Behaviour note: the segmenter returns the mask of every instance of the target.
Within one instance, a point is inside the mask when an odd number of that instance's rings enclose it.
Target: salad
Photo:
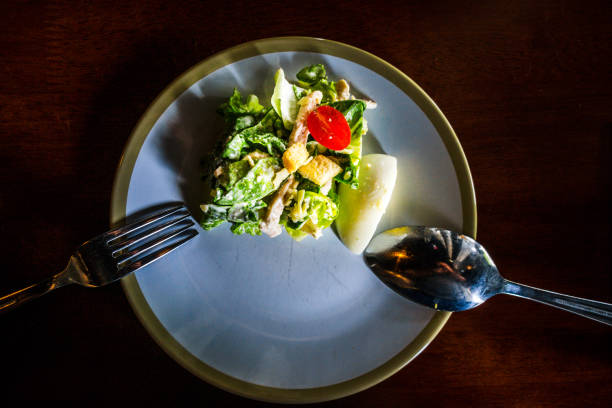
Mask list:
[[[347,80],[330,81],[322,64],[305,66],[298,72],[295,81],[290,82],[281,67],[275,74],[275,84],[269,107],[265,107],[256,95],[242,96],[238,88],[218,110],[227,124],[227,136],[214,152],[208,172],[212,190],[210,199],[200,206],[203,212],[202,227],[208,230],[228,222],[233,233],[242,234],[277,236],[285,229],[289,235],[298,241],[309,235],[318,238],[324,229],[330,226],[339,215],[338,185],[358,189],[363,136],[368,132],[364,111],[375,106],[374,102],[352,97]]]

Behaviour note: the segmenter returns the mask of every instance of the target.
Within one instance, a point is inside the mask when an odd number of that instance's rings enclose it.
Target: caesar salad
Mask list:
[[[319,238],[324,229],[330,226],[339,215],[338,184],[356,190],[359,185],[359,171],[362,152],[362,140],[368,130],[364,113],[367,109],[376,107],[375,102],[354,97],[345,78],[335,81],[330,80],[322,63],[303,67],[296,75],[296,81],[288,81],[283,69],[279,68],[274,77],[274,87],[269,107],[265,107],[256,95],[243,96],[236,87],[229,99],[218,108],[227,126],[227,136],[214,152],[207,175],[211,185],[211,197],[200,206],[204,214],[200,224],[207,231],[228,222],[232,233],[239,234],[278,236],[284,228],[290,236],[298,241],[308,236]]]

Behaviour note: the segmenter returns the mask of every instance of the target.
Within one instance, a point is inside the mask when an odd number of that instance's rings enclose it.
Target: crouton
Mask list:
[[[309,157],[305,144],[297,142],[293,144],[283,153],[282,160],[284,167],[291,173],[295,172],[299,168],[304,164],[305,164]]]
[[[342,172],[342,168],[335,162],[329,158],[323,155],[317,155],[309,162],[298,169],[299,174],[306,178],[307,178],[320,186],[324,185],[337,175]]]

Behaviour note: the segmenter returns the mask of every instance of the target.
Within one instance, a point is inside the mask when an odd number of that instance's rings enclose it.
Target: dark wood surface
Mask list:
[[[478,201],[478,239],[487,246],[504,275],[512,280],[565,293],[612,302],[610,195],[612,119],[612,8],[608,1],[430,1],[416,2],[250,2],[0,1],[0,101],[2,250],[0,292],[7,292],[61,270],[73,250],[83,241],[108,227],[111,189],[115,170],[129,133],[150,102],[173,78],[209,55],[247,40],[284,35],[306,35],[342,41],[376,54],[412,77],[439,105],[455,129],[470,164]],[[391,378],[361,393],[321,405],[332,407],[415,406],[595,407],[612,405],[612,328],[538,304],[509,297],[499,297],[472,311],[453,315],[443,331],[417,359]],[[131,309],[119,284],[100,289],[65,288],[0,317],[0,393],[3,403],[16,399],[28,403],[58,401],[81,406],[122,406],[135,402],[140,406],[258,406],[267,405],[225,393],[197,379],[167,356],[148,335]]]

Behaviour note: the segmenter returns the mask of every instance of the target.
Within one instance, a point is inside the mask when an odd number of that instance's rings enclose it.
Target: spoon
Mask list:
[[[485,248],[474,240],[464,235],[444,229],[423,227],[399,227],[384,232],[374,237],[364,252],[365,261],[371,270],[389,287],[406,298],[437,310],[450,311],[462,311],[476,307],[491,297],[498,294],[508,294],[536,301],[586,317],[612,326],[612,304],[565,295],[512,282],[503,278]]]

